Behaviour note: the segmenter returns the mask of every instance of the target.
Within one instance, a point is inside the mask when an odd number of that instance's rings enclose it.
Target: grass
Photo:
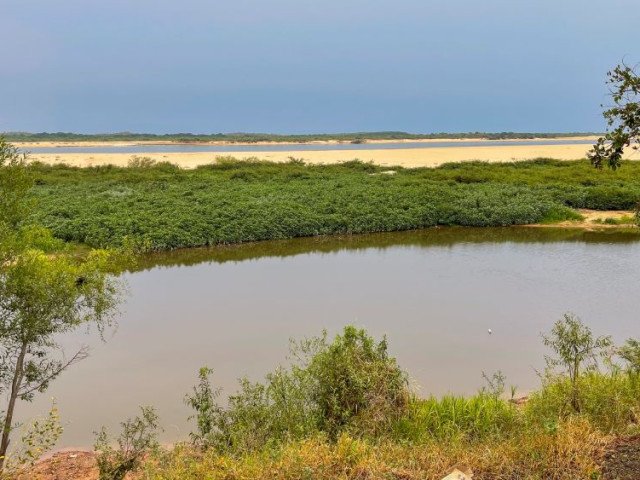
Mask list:
[[[449,164],[436,168],[405,169],[394,167],[395,175],[378,175],[391,169],[357,161],[333,165],[306,165],[297,159],[285,164],[223,158],[215,163],[184,171],[173,164],[136,161],[128,168],[108,166],[81,168],[35,164],[30,167],[36,178],[34,194],[39,206],[36,221],[51,229],[59,239],[100,247],[120,245],[126,237],[160,250],[311,236],[409,230],[442,225],[473,226],[505,226],[578,219],[574,208],[609,210],[633,209],[640,199],[640,164],[630,162],[617,172],[595,170],[585,161],[567,162],[544,160],[503,164],[476,162]]]
[[[238,457],[231,457],[210,452],[202,454],[183,446],[149,460],[143,468],[140,477],[151,480],[179,479],[184,480],[237,480],[350,479],[374,479],[439,480],[455,468],[473,471],[475,480],[528,480],[541,479],[556,480],[597,478],[599,469],[597,459],[607,438],[581,420],[575,419],[562,424],[557,435],[544,435],[517,434],[508,439],[500,439],[482,443],[450,442],[433,442],[415,445],[408,445],[390,441],[373,442],[344,435],[334,444],[318,438],[293,442],[275,450],[256,452]]]
[[[629,215],[625,215],[617,218],[611,217],[607,217],[603,219],[596,219],[591,222],[597,224],[610,225],[633,225],[637,223],[637,218]]]

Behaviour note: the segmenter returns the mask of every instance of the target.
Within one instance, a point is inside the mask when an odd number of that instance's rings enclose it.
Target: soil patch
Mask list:
[[[617,439],[608,447],[604,455],[602,469],[602,480],[636,480],[640,479],[640,435],[637,436]]]

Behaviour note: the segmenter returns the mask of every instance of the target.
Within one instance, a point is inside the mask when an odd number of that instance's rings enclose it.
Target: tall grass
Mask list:
[[[475,480],[557,480],[598,478],[598,458],[608,438],[590,426],[588,422],[580,419],[573,419],[560,423],[557,434],[538,434],[516,432],[511,437],[478,443],[436,441],[417,445],[388,441],[374,441],[342,435],[336,443],[329,443],[321,438],[311,438],[286,444],[280,448],[248,453],[239,457],[231,457],[213,452],[198,453],[187,447],[179,447],[171,452],[149,459],[141,473],[142,478],[153,480],[223,480],[366,479],[440,480],[454,468],[473,471]]]
[[[497,437],[503,437],[514,432],[522,424],[520,413],[515,405],[493,395],[482,392],[475,395],[467,397],[448,395],[441,398],[432,397],[423,400],[415,399],[412,403],[411,407],[406,416],[397,422],[393,436],[398,439],[409,441],[413,443],[423,443],[435,440],[443,440],[448,441],[457,440],[474,441]]]
[[[611,373],[588,372],[580,376],[578,383],[580,395],[580,416],[584,417],[596,428],[606,433],[640,433],[640,374],[633,372],[625,372],[615,368]],[[558,420],[575,415],[570,401],[572,389],[570,381],[565,378],[556,378],[545,381],[541,389],[533,394],[527,403],[525,412],[529,421],[541,424],[552,428]]]

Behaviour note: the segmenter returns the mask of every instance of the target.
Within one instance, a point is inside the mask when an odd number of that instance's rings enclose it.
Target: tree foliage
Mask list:
[[[17,150],[0,139],[0,265],[0,394],[7,396],[7,402],[2,411],[0,451],[0,471],[4,465],[11,433],[15,426],[13,420],[17,401],[31,401],[37,393],[43,392],[70,365],[88,355],[85,347],[67,356],[56,340],[60,335],[71,331],[84,324],[96,324],[100,329],[110,323],[118,300],[118,283],[109,273],[113,254],[95,249],[82,258],[65,254],[60,241],[56,241],[48,230],[30,224],[32,207],[28,194],[31,186],[31,179],[25,164],[25,158]]]
[[[606,354],[608,348],[612,346],[612,339],[608,336],[594,337],[592,330],[577,317],[568,313],[555,323],[549,335],[543,335],[543,343],[553,351],[555,356],[546,356],[547,364],[550,370],[560,366],[569,379],[571,386],[570,402],[575,411],[579,412],[581,408],[579,385],[580,374],[584,371],[596,368],[598,364],[598,358]]]
[[[634,68],[623,64],[617,66],[607,74],[607,82],[611,87],[611,96],[614,104],[603,113],[608,125],[609,130],[604,137],[599,138],[588,156],[594,166],[600,169],[606,164],[615,171],[620,165],[626,147],[638,150],[638,142],[640,142],[640,78]]]

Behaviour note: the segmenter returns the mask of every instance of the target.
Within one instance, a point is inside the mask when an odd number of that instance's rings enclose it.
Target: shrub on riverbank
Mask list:
[[[35,196],[40,204],[36,220],[49,228],[61,239],[97,246],[119,245],[127,237],[147,244],[157,250],[308,236],[405,230],[444,225],[477,226],[503,226],[573,219],[578,215],[570,208],[632,209],[640,199],[640,164],[630,163],[616,172],[594,170],[587,161],[567,162],[547,160],[501,164],[474,162],[450,164],[437,168],[393,169],[355,161],[334,165],[305,165],[299,161],[280,164],[250,160],[221,159],[216,163],[191,170],[183,170],[169,164],[154,164],[137,160],[130,168],[103,166],[84,169],[36,164],[30,167],[36,178]]]
[[[343,432],[356,432],[360,435],[377,436],[393,428],[393,424],[407,414],[410,397],[407,376],[387,352],[386,340],[377,342],[363,330],[349,326],[329,344],[326,334],[292,345],[291,355],[295,360],[288,368],[279,368],[267,376],[264,382],[252,382],[242,378],[238,393],[229,397],[226,409],[217,405],[218,392],[210,384],[211,369],[200,370],[200,383],[187,398],[187,404],[194,409],[198,427],[192,438],[197,446],[225,452],[238,453],[257,450],[289,441],[319,435],[334,440]]]

